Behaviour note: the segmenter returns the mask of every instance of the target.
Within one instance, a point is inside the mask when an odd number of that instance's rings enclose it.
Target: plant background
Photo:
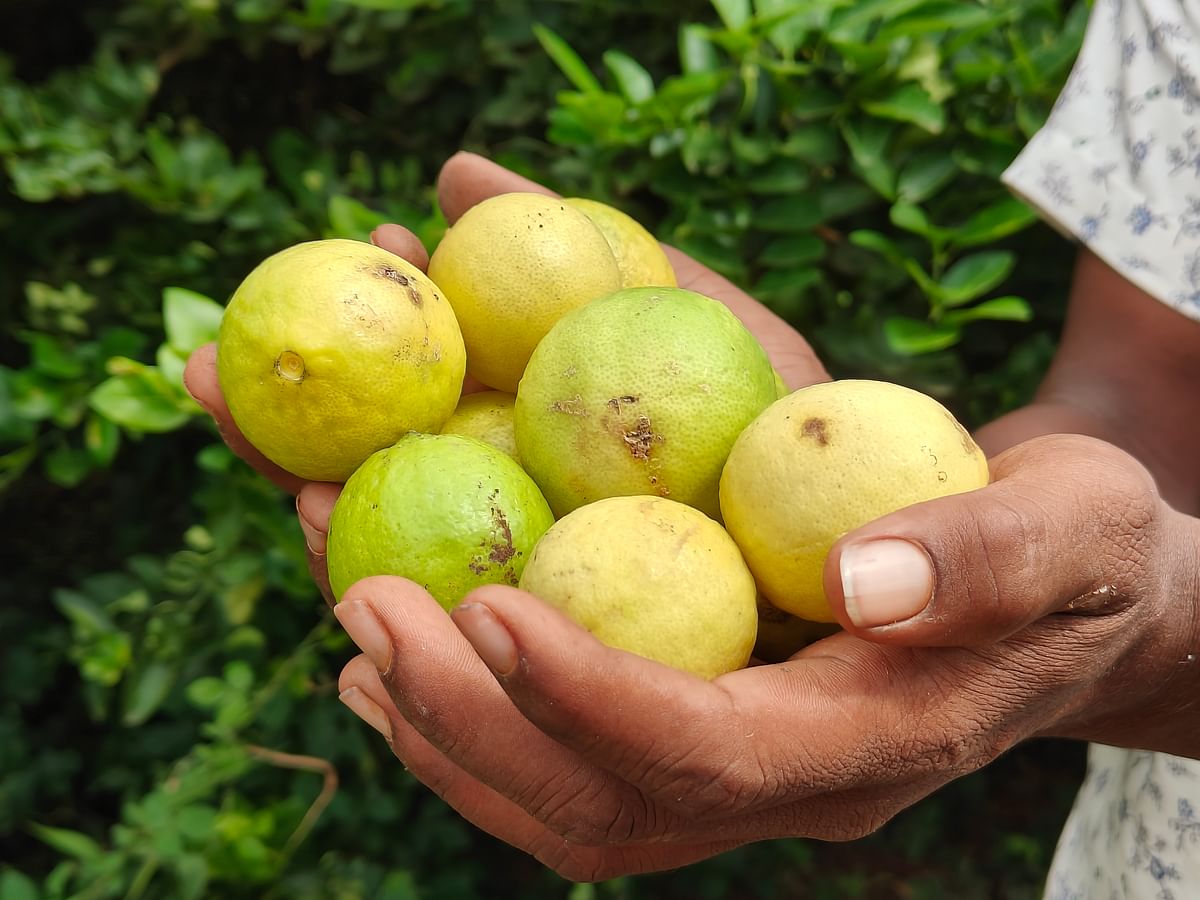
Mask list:
[[[295,241],[324,236],[364,238],[379,221],[401,221],[433,245],[444,227],[431,187],[441,160],[460,147],[476,149],[560,190],[613,202],[753,292],[805,332],[836,375],[893,379],[933,393],[974,426],[1028,398],[1055,347],[1071,261],[1071,249],[1001,189],[996,177],[1047,115],[1080,45],[1088,4],[1058,0],[101,0],[76,4],[0,1],[0,507],[4,569],[0,601],[0,900],[43,898],[761,898],[1035,898],[1082,767],[1082,748],[1048,741],[1025,746],[904,813],[873,837],[847,845],[785,840],[746,848],[676,873],[573,887],[463,822],[412,779],[336,700],[336,674],[352,651],[308,580],[290,502],[233,458],[180,386],[183,360],[213,335],[225,297],[260,258]]]

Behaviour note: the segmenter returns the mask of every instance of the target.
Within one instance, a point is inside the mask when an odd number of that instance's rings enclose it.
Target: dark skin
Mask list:
[[[1200,468],[1195,465],[1200,432],[1193,386],[1200,383],[1200,325],[1165,307],[1086,252],[1080,257],[1060,352],[1034,403],[979,431],[978,439],[990,456],[992,483],[984,489],[913,506],[867,525],[837,542],[826,563],[826,589],[844,632],[811,645],[784,663],[743,669],[708,682],[605,646],[529,594],[499,585],[476,590],[449,616],[418,586],[401,578],[373,577],[350,587],[334,612],[363,651],[341,673],[342,700],[385,736],[399,760],[465,817],[575,881],[682,866],[747,842],[791,835],[844,841],[867,834],[922,797],[1033,736],[1063,736],[1200,758]],[[861,628],[850,618],[839,572],[846,549],[882,537],[900,537],[924,549],[933,573],[925,608],[905,621]],[[325,590],[323,537],[338,486],[303,483],[264,460],[240,437],[219,394],[212,347],[197,351],[187,370],[188,388],[214,416],[230,446],[267,477],[296,494],[315,577]],[[829,378],[803,338],[736,287],[671,249],[680,284],[726,302],[760,338],[788,385],[796,387]],[[543,189],[476,156],[461,153],[447,162],[439,181],[439,201],[451,222],[474,203],[501,191]],[[422,266],[428,260],[415,237],[396,226],[383,226],[374,242]]]

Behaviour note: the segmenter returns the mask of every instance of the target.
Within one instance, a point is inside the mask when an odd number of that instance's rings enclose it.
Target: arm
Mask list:
[[[1200,508],[1200,406],[1196,386],[1200,386],[1200,321],[1189,320],[1120,276],[1095,255],[1085,250],[1079,257],[1070,297],[1067,320],[1056,358],[1033,403],[982,428],[976,437],[990,455],[1038,435],[1066,432],[1092,435],[1127,451],[1146,465],[1156,478],[1161,495],[1180,511],[1195,514]]]

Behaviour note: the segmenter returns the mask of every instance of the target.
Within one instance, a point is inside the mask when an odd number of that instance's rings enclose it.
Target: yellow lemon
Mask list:
[[[459,320],[467,350],[469,373],[490,387],[514,393],[534,347],[564,313],[620,288],[621,274],[608,241],[587,216],[558,199],[532,193],[510,193],[494,196],[472,207],[448,230],[430,259],[429,276],[444,290]]]
[[[556,515],[608,496],[650,494],[677,500],[718,518],[718,480],[727,455],[740,431],[777,397],[772,366],[756,339],[722,303],[678,287],[626,289],[594,301],[562,318],[538,345],[520,385],[515,406],[515,433],[522,464],[540,486]]]
[[[609,646],[622,649],[708,679],[745,666],[755,641],[757,619],[754,581],[732,539],[716,522],[692,508],[663,498],[626,496],[606,499],[580,508],[556,522],[536,544],[519,585],[555,607]]]
[[[841,628],[835,624],[811,622],[792,615],[777,608],[760,596],[758,600],[758,633],[753,654],[755,658],[768,663],[782,662],[813,642],[836,633]]]
[[[338,599],[352,583],[372,575],[399,575],[421,584],[446,610],[454,607],[472,588],[491,583],[517,584],[534,546],[554,520],[536,486],[510,457],[484,442],[458,435],[434,435],[409,433],[391,447],[374,453],[347,481],[335,505],[328,530],[327,558],[330,587]]]
[[[777,608],[814,622],[834,622],[823,587],[823,567],[829,551],[839,537],[881,516],[918,502],[982,487],[990,480],[986,458],[969,434],[939,402],[917,391],[879,381],[843,380],[804,387],[775,402],[746,428],[731,450],[720,480],[720,504],[726,526],[740,547],[766,599]]]
[[[626,288],[648,286],[677,286],[674,269],[657,239],[631,216],[616,208],[598,201],[582,198],[567,198],[565,202],[588,216],[608,241],[616,259],[621,275],[621,286]]]
[[[478,439],[501,450],[519,462],[514,433],[513,414],[515,395],[498,391],[480,391],[463,396],[454,412],[446,421],[441,430],[443,434],[458,434]]]
[[[421,271],[395,255],[365,243],[347,240],[325,240],[299,244],[275,254],[258,265],[236,289],[223,315],[217,341],[217,376],[236,425],[267,458],[303,479],[343,482],[368,456],[410,430],[436,431],[452,412],[460,394],[465,368],[465,346],[452,310],[441,291]]]

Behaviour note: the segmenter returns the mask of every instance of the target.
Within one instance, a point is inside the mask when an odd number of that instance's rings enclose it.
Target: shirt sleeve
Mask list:
[[[1002,177],[1007,186],[1037,210],[1048,223],[1082,243],[1132,283],[1191,318],[1200,319],[1200,82],[1200,0],[1096,0],[1080,55],[1049,119]]]

